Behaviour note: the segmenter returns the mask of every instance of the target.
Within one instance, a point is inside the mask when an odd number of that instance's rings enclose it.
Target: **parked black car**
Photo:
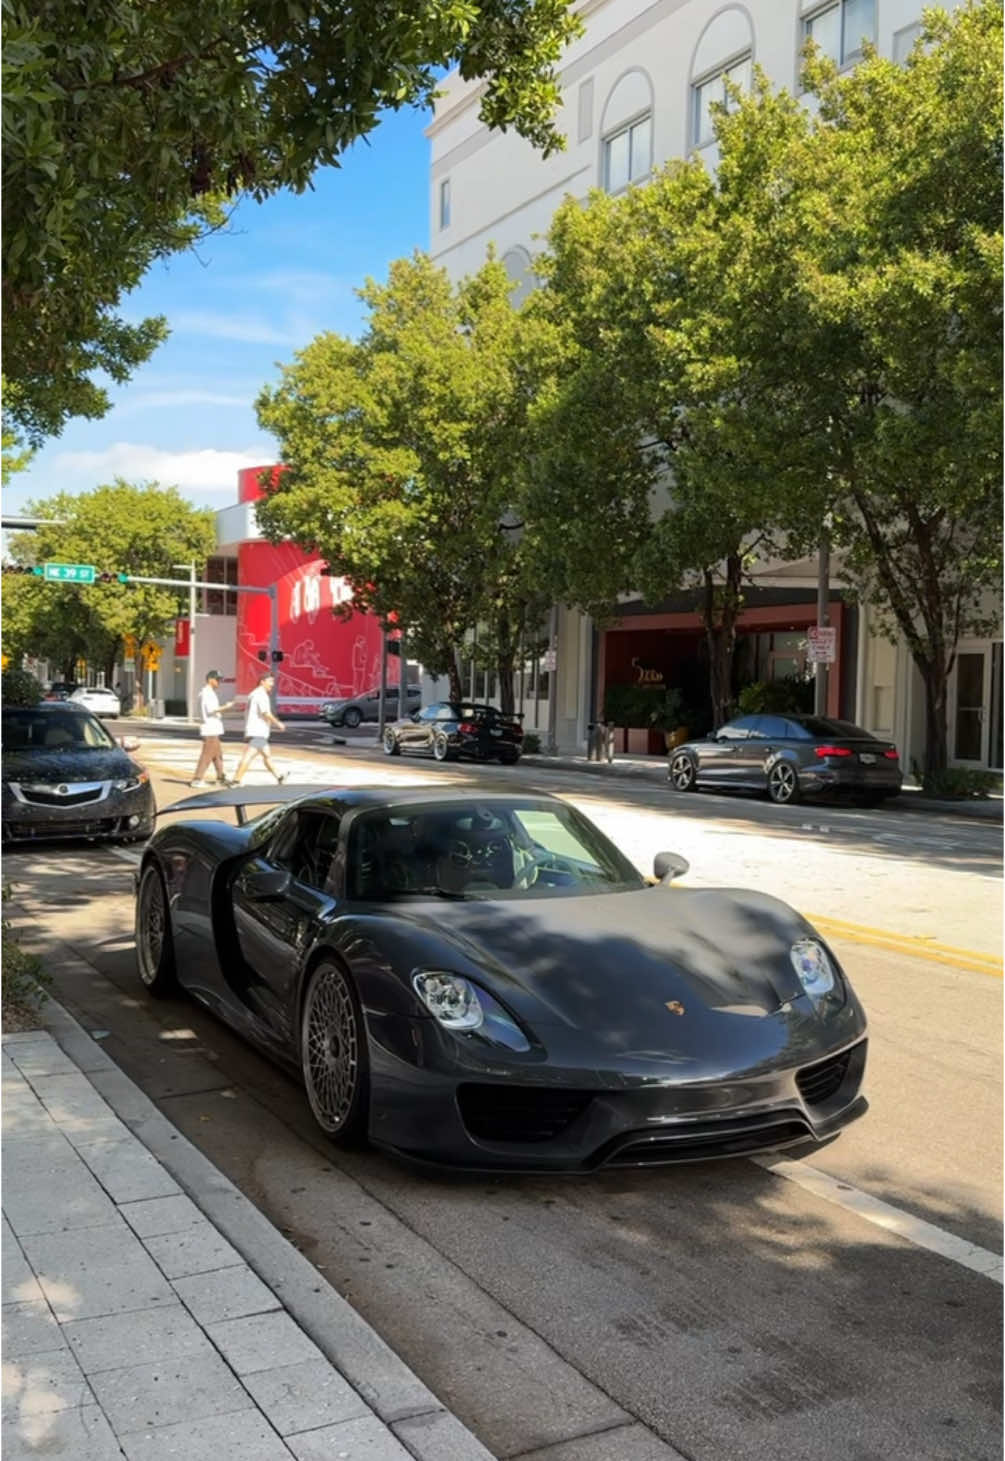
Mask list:
[[[808,715],[767,715],[747,715],[727,723],[707,738],[682,744],[670,754],[668,777],[673,788],[684,793],[697,787],[764,792],[777,804],[792,804],[805,797],[839,794],[852,796],[866,805],[875,806],[901,792],[902,778],[897,747],[846,721]]]
[[[135,762],[92,713],[76,706],[44,703],[33,707],[4,707],[2,714],[2,837],[4,843],[53,838],[145,840],[153,831],[156,808],[148,773]]]
[[[78,682],[72,681],[52,681],[44,692],[44,698],[46,702],[66,701],[78,688]]]
[[[137,878],[136,944],[139,978],[152,996],[176,996],[179,985],[241,1033],[300,1073],[318,1127],[335,1140],[367,1139],[420,1160],[477,1169],[585,1171],[742,1155],[830,1137],[865,1112],[866,1016],[833,952],[801,914],[763,891],[668,886],[688,865],[672,851],[654,858],[655,887],[582,813],[557,798],[532,794],[484,795],[472,788],[338,791],[285,786],[232,788],[188,798],[169,810],[196,814],[159,829],[145,850]],[[212,816],[268,801],[278,805],[238,827]]]
[[[454,760],[465,757],[481,760],[497,759],[504,764],[516,764],[522,751],[523,731],[517,719],[505,716],[495,707],[485,704],[440,702],[426,707],[407,718],[397,720],[385,728],[383,747],[387,755],[399,755],[402,750],[428,752],[438,761]]]
[[[379,689],[369,691],[355,697],[328,701],[322,704],[320,710],[321,717],[334,727],[344,726],[355,729],[364,721],[378,723],[380,694]],[[399,685],[387,685],[385,693],[385,718],[398,718]],[[421,707],[421,687],[417,684],[407,686],[407,710],[412,713]]]

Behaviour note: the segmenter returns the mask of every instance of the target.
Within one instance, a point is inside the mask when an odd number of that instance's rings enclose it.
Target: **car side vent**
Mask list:
[[[457,1098],[462,1118],[471,1136],[484,1141],[510,1143],[531,1143],[548,1141],[560,1135],[585,1111],[592,1098],[592,1092],[536,1087],[514,1087],[490,1084],[465,1084],[458,1087]]]
[[[852,1051],[846,1050],[840,1054],[800,1070],[796,1076],[796,1085],[805,1102],[810,1106],[821,1105],[835,1095],[843,1083],[848,1073]]]

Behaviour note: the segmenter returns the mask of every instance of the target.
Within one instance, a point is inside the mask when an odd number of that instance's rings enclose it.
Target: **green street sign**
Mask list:
[[[45,563],[43,569],[43,576],[46,581],[69,582],[84,584],[93,584],[95,580],[95,569],[92,565],[55,563]]]

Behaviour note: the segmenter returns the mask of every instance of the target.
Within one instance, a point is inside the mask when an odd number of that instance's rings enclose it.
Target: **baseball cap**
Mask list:
[[[220,673],[217,669],[211,669],[207,671],[205,679],[206,678],[207,681],[211,679],[221,679],[222,677]]]

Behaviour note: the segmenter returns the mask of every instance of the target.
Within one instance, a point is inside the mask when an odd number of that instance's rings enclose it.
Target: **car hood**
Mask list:
[[[725,1064],[734,1069],[738,1051],[757,1047],[765,1057],[792,1043],[794,1028],[803,1024],[817,1031],[827,1008],[815,1006],[802,987],[788,954],[792,943],[815,933],[803,918],[781,901],[749,890],[691,890],[657,887],[624,894],[437,904],[435,912],[414,919],[439,932],[441,965],[480,980],[553,1049],[559,1030],[575,1036],[579,1050],[591,1045],[596,1058],[630,1054],[646,1059],[718,1048]],[[776,1028],[776,1034],[750,1040],[757,1022]],[[841,987],[833,1003],[845,1004],[846,992]]]
[[[84,749],[68,748],[60,750],[15,752],[4,752],[0,761],[0,773],[4,782],[27,783],[60,783],[74,781],[96,781],[122,779],[138,771],[136,763],[121,749]]]

